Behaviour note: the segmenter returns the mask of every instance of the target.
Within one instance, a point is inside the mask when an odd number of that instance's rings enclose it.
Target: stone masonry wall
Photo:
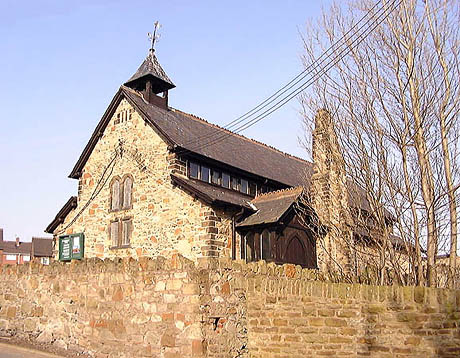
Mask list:
[[[78,199],[78,206],[55,231],[55,235],[85,232],[85,256],[102,258],[156,256],[171,257],[176,254],[180,254],[192,260],[202,256],[218,256],[220,251],[226,248],[231,240],[231,220],[214,220],[215,212],[206,204],[171,183],[170,174],[185,174],[185,164],[169,152],[167,145],[133,108],[126,99],[122,99],[105,130],[98,141],[85,166],[79,182]],[[110,211],[110,184],[113,177],[117,176],[121,178],[128,174],[133,177],[132,208],[114,212]],[[133,229],[129,248],[112,248],[109,232],[110,221],[124,218],[132,218]],[[95,198],[89,201],[102,177],[105,184]],[[117,150],[119,154],[111,166],[111,160]],[[74,218],[82,209],[83,211],[73,224]],[[226,250],[226,256],[231,251]]]
[[[8,334],[54,344],[76,351],[89,352],[98,357],[210,357],[214,358],[257,357],[315,357],[334,356],[383,358],[388,357],[458,357],[460,353],[460,291],[419,287],[371,286],[326,282],[319,271],[303,269],[298,266],[268,264],[261,262],[247,264],[241,261],[203,258],[196,263],[179,256],[171,259],[152,258],[112,260],[88,259],[70,264],[54,263],[47,267],[34,263],[21,266],[6,266],[1,268],[0,305],[0,335]]]
[[[138,261],[132,259],[110,260],[89,259],[81,262],[76,261],[71,264],[63,264],[56,262],[47,267],[36,263],[20,266],[5,266],[1,269],[0,304],[0,335],[13,335],[45,343],[52,343],[62,348],[78,352],[88,352],[97,357],[200,357],[203,353],[199,299],[199,274],[191,261],[179,257],[172,260],[144,258]]]
[[[348,357],[434,357],[460,357],[460,291],[419,287],[373,286],[324,282],[319,272],[289,265],[279,266],[262,262],[248,264],[227,260],[220,260],[209,265],[209,284],[211,294],[202,306],[207,308],[206,316],[212,318],[204,331],[208,357],[305,357],[343,356]]]

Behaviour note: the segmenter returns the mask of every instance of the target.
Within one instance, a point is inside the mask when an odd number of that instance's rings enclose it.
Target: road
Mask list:
[[[50,354],[31,349],[19,347],[3,343],[0,343],[0,358],[63,358],[62,356],[58,356],[53,354]]]

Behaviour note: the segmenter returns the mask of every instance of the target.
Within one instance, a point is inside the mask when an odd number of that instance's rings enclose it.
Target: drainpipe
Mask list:
[[[236,258],[236,220],[240,218],[244,213],[244,206],[239,212],[235,213],[232,217],[232,260],[235,260]]]

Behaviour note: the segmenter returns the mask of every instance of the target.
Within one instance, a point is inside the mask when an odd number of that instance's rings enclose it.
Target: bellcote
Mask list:
[[[157,59],[154,49],[150,49],[148,55],[136,72],[124,85],[141,92],[145,100],[150,103],[166,109],[168,108],[168,90],[174,88],[175,86],[163,69]]]

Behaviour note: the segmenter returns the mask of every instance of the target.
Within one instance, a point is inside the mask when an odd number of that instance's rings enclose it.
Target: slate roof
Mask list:
[[[229,131],[195,116],[178,110],[166,109],[150,104],[143,99],[140,93],[126,86],[122,86],[112,100],[101,120],[98,124],[69,176],[71,178],[78,179],[92,151],[105,129],[119,102],[124,98],[128,100],[146,121],[166,142],[180,154],[196,154],[217,162],[223,163],[238,170],[277,182],[290,187],[302,186],[309,187],[313,170],[313,163],[280,151],[272,147]],[[354,207],[359,206],[363,209],[370,210],[364,190],[348,182],[349,190],[349,204]],[[217,144],[197,143],[196,138],[226,138]],[[203,191],[206,185],[200,185]],[[48,227],[46,232],[51,232]]]
[[[230,204],[241,207],[252,208],[248,203],[252,200],[252,197],[239,192],[208,184],[201,181],[175,175],[171,175],[171,178],[174,183],[185,190],[195,195],[209,204],[217,204],[215,205],[223,204],[227,205]]]
[[[32,237],[32,255],[35,257],[52,257],[53,255],[53,239],[49,238],[46,238]]]
[[[305,183],[302,173],[312,174],[312,164],[304,160],[285,153],[261,143],[231,132],[197,117],[178,110],[168,110],[146,103],[138,93],[123,86],[122,91],[133,104],[142,111],[147,118],[177,147],[226,164],[238,169],[291,186],[297,186]],[[226,138],[215,144],[209,144],[209,139],[202,143],[197,143],[196,138]]]
[[[239,227],[244,227],[258,225],[275,223],[278,222],[297,200],[303,191],[303,187],[296,187],[288,189],[280,190],[260,195],[251,201],[251,203],[257,210],[257,211],[236,225]]]
[[[16,246],[16,241],[0,241],[0,249],[4,251],[2,252],[5,254],[17,254],[30,255],[31,253],[31,247],[32,243],[30,242],[19,242],[19,246]]]
[[[117,101],[124,97],[137,109],[144,118],[159,134],[168,144],[177,148],[201,155],[207,158],[221,162],[240,170],[290,186],[296,186],[305,184],[303,172],[310,178],[312,171],[312,163],[285,153],[261,143],[231,132],[190,114],[175,110],[166,110],[146,102],[139,93],[125,86],[122,86],[99,123],[83,152],[69,176],[73,178],[78,178],[91,152],[108,123]],[[226,139],[217,144],[207,146],[199,145],[194,141],[198,138],[203,138],[203,136],[221,137],[225,135]]]
[[[161,87],[167,90],[174,88],[175,86],[161,66],[156,57],[154,51],[150,51],[148,55],[136,72],[125,84],[127,86],[131,85],[141,78],[148,77],[153,77],[161,83]]]

